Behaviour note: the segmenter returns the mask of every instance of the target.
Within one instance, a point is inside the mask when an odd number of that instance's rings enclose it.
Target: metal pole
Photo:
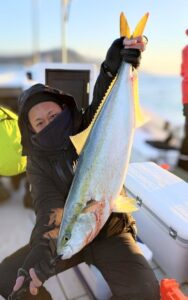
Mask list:
[[[32,31],[33,49],[33,62],[34,64],[40,61],[39,44],[39,15],[38,0],[32,0]]]
[[[66,31],[66,27],[68,20],[70,8],[70,4],[71,0],[61,0],[62,8],[61,18],[62,20],[62,61],[63,63],[67,63],[67,46]]]
[[[66,16],[66,9],[67,3],[66,3],[67,1],[66,0],[62,0],[62,19],[61,17],[62,21],[62,61],[63,63],[67,63],[67,55],[66,38],[66,21],[67,23]]]

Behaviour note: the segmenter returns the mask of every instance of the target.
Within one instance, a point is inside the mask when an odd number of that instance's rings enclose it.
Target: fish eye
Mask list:
[[[64,241],[67,242],[70,240],[71,236],[71,234],[65,234],[64,237]]]

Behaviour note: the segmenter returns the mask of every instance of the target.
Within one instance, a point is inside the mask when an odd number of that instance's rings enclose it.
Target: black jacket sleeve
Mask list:
[[[53,180],[53,176],[49,176],[52,169],[47,159],[41,158],[34,158],[28,157],[27,170],[27,174],[31,189],[31,193],[33,200],[33,204],[36,215],[36,222],[30,238],[30,250],[18,272],[18,276],[23,274],[24,270],[24,276],[29,277],[29,272],[30,268],[34,268],[39,279],[43,282],[47,279],[55,274],[55,264],[52,262],[57,255],[56,250],[56,240],[58,235],[63,212],[63,210],[65,199],[64,195],[59,190],[56,183]]]
[[[64,203],[65,203],[65,197],[58,189],[55,182],[49,174],[48,176],[48,169],[50,173],[51,168],[46,165],[50,162],[44,160],[40,161],[40,166],[37,160],[28,158],[27,174],[31,189],[31,195],[33,200],[33,204],[36,216],[36,223],[32,232],[30,242],[31,248],[41,243],[46,243],[52,246],[51,242],[54,243],[54,241],[57,237],[62,216]]]

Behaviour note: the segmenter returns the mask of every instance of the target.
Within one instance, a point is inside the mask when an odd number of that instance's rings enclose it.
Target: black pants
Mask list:
[[[187,171],[188,171],[188,116],[186,119],[184,130],[184,135],[181,146],[180,151],[180,156],[178,162],[178,166]]]
[[[123,231],[121,234],[104,239],[99,241],[95,241],[81,251],[70,259],[66,260],[63,260],[57,264],[57,273],[61,272],[78,264],[85,261],[86,263],[95,265],[100,270],[107,282],[113,294],[112,299],[135,300],[160,300],[158,282],[152,270],[144,257],[141,253],[131,234]],[[6,298],[10,294],[15,283],[18,268],[21,266],[29,250],[28,244],[4,260],[0,265],[0,294]],[[52,299],[50,295],[45,290],[41,288],[39,294],[36,296],[32,296],[28,293],[23,299],[27,300],[31,299],[46,300]]]

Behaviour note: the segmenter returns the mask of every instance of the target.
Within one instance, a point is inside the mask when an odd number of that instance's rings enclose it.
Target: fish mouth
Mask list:
[[[66,245],[61,252],[61,259],[66,259],[70,258],[73,254],[72,255],[73,251],[73,250],[71,246],[70,245]]]

